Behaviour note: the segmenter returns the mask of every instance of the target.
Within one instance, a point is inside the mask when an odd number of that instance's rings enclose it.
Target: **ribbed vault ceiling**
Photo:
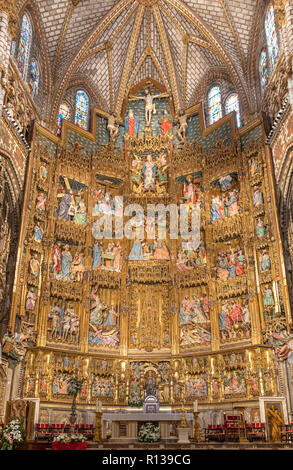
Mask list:
[[[50,90],[52,94],[51,107],[51,118],[55,118],[61,98],[71,82],[84,80],[91,84],[107,111],[116,111],[119,117],[123,106],[123,101],[130,88],[144,79],[152,78],[160,82],[173,96],[175,110],[193,106],[195,93],[204,77],[213,72],[217,67],[227,75],[238,91],[243,109],[249,110],[253,107],[251,101],[250,67],[251,53],[262,2],[255,0],[246,0],[244,9],[242,0],[81,0],[33,0],[34,8],[38,9],[39,28],[47,55]],[[18,7],[22,10],[27,2],[20,0]]]

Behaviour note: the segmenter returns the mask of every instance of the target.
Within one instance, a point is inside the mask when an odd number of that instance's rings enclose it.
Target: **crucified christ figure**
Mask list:
[[[145,118],[147,126],[150,126],[153,109],[153,100],[156,98],[160,99],[158,98],[168,97],[169,95],[168,93],[164,93],[157,95],[152,95],[149,89],[147,89],[145,93],[146,93],[146,96],[131,96],[129,97],[129,101],[140,100],[145,100]]]

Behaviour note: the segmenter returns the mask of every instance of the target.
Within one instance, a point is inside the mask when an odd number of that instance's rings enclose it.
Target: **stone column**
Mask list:
[[[7,79],[9,60],[10,53],[11,41],[16,39],[17,34],[18,24],[16,13],[16,0],[0,0],[0,116],[2,112],[3,101],[5,94],[5,80]]]

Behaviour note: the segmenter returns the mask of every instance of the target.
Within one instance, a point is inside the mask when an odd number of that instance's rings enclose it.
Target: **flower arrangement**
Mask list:
[[[131,392],[128,398],[128,405],[134,407],[140,407],[144,404],[143,403],[139,396],[138,392]]]
[[[159,427],[153,424],[154,423],[147,422],[141,426],[138,435],[138,441],[141,442],[158,442],[161,440],[160,431]]]
[[[61,433],[59,434],[58,434],[54,437],[53,442],[60,442],[64,443],[77,442],[84,442],[86,441],[86,437],[83,434],[79,433],[72,434],[70,435],[66,433]]]
[[[3,432],[1,440],[1,450],[11,450],[16,447],[20,445],[24,440],[25,435],[25,431],[22,425],[24,420],[13,419],[13,420],[8,423],[3,429]]]

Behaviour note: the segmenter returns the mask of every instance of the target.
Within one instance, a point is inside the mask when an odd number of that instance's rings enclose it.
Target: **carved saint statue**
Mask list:
[[[129,100],[131,101],[138,100],[144,100],[145,102],[145,117],[146,125],[150,127],[153,110],[154,103],[153,105],[153,100],[157,98],[158,99],[169,96],[169,94],[165,93],[156,95],[152,95],[149,88],[145,91],[146,96],[130,96]]]
[[[107,130],[109,131],[110,135],[110,140],[113,141],[115,140],[118,134],[119,130],[119,126],[117,122],[117,116],[114,112],[113,114],[108,114],[108,119]]]
[[[178,123],[177,134],[178,137],[183,143],[186,139],[187,119],[187,114],[183,113],[185,112],[181,110],[179,112],[177,123]]]
[[[152,377],[151,373],[150,371],[147,377],[146,384],[145,397],[152,396],[157,396],[157,391],[155,383]]]

